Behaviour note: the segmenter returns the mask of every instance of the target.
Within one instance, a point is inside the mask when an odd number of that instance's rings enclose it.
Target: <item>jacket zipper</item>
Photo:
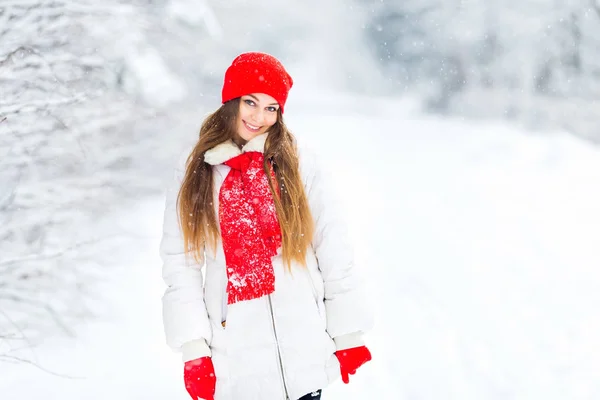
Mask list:
[[[281,355],[277,333],[275,321],[271,295],[268,295],[268,298],[271,316],[272,321],[273,331],[276,343],[281,376],[283,386],[286,400],[289,400],[289,396],[285,380],[285,376],[283,367],[283,363]]]

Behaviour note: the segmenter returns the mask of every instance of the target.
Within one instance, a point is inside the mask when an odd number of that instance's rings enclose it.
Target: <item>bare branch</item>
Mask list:
[[[0,267],[3,267],[20,263],[31,261],[47,260],[59,258],[74,250],[79,249],[83,247],[97,245],[98,243],[118,237],[119,236],[110,236],[105,238],[97,239],[81,242],[54,253],[48,254],[36,254],[19,258],[7,260],[0,262]]]
[[[24,340],[27,344],[28,348],[32,348],[32,343],[27,334],[20,328],[16,322],[12,320],[12,318],[1,309],[0,310],[0,314],[2,314],[4,318],[8,321],[9,325],[13,327],[20,335],[19,339]],[[15,337],[11,337],[3,336],[1,341],[0,342],[4,341],[8,343],[9,338],[12,342],[13,341],[17,339]]]
[[[4,60],[0,60],[0,67],[6,64],[20,51],[37,56],[42,62],[54,80],[62,86],[66,87],[70,91],[63,80],[57,76],[51,64],[42,53],[37,50],[33,47],[29,46],[24,46],[22,45],[8,54]],[[91,66],[92,68],[95,66]]]
[[[2,107],[3,112],[7,114],[13,114],[19,112],[23,112],[23,109],[27,109],[30,111],[42,111],[54,106],[55,107],[69,105],[81,102],[91,98],[85,93],[81,93],[71,98],[67,98],[58,100],[54,100],[50,101],[48,100],[32,101],[27,103],[15,104],[10,102],[0,103],[0,107]]]
[[[16,362],[23,363],[31,365],[45,372],[55,376],[67,379],[85,379],[84,377],[80,377],[63,374],[55,372],[43,367],[36,363],[26,359],[14,356],[6,355],[0,355],[0,361],[5,360],[3,361]]]
[[[62,320],[53,308],[45,304],[44,308],[52,318],[57,325],[63,330],[66,335],[70,337],[74,337],[76,336],[73,330],[70,329]]]
[[[13,56],[15,56],[18,52],[23,51],[28,52],[29,50],[27,47],[23,46],[19,46],[18,48],[8,53],[4,59],[0,60],[0,67],[4,66],[6,64],[10,61],[12,60]]]

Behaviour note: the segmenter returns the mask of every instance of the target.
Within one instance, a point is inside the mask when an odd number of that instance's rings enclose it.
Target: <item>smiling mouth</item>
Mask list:
[[[258,132],[261,128],[260,126],[256,126],[249,124],[245,121],[243,119],[244,126],[250,131],[254,133]]]

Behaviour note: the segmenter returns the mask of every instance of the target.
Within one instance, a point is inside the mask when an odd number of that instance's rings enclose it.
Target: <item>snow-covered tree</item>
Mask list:
[[[370,16],[367,32],[374,54],[390,83],[384,90],[395,94],[409,91],[420,94],[433,109],[463,113],[475,116],[507,116],[519,119],[536,126],[559,127],[599,140],[597,126],[592,120],[598,108],[590,101],[600,94],[598,67],[600,60],[598,54],[600,19],[600,8],[596,0],[547,1],[543,0],[506,1],[458,0],[385,1],[357,0]],[[556,113],[554,109],[562,109],[564,113]]]
[[[12,1],[2,0],[0,6],[0,353],[6,355],[6,342],[14,349],[26,338],[33,340],[39,332],[49,333],[57,329],[70,333],[70,323],[93,313],[87,302],[102,275],[98,273],[98,261],[107,260],[109,239],[94,233],[93,225],[106,213],[149,184],[140,173],[140,160],[152,137],[164,133],[143,124],[145,120],[154,118],[161,109],[184,98],[187,88],[185,71],[169,64],[165,55],[181,56],[179,61],[188,61],[181,48],[169,48],[166,38],[157,45],[151,38],[162,35],[177,43],[182,31],[167,32],[179,20],[168,12],[171,2],[63,0],[49,2],[41,0]],[[197,26],[187,26],[201,35],[206,34],[205,21],[201,20]]]

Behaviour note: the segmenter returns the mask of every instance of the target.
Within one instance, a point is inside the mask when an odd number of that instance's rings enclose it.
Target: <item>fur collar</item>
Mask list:
[[[250,152],[254,151],[263,153],[265,144],[269,132],[267,132],[253,138],[244,145],[240,151],[239,147],[231,140],[221,143],[206,151],[204,155],[204,161],[211,165],[218,165],[245,152]]]

